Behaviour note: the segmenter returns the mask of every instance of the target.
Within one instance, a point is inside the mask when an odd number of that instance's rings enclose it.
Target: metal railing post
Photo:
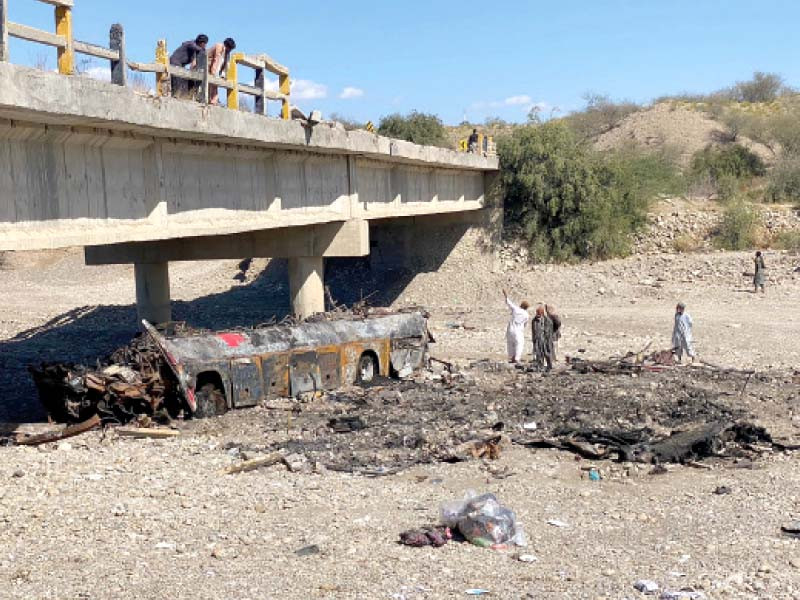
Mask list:
[[[64,38],[65,42],[65,46],[57,50],[59,73],[70,75],[74,73],[73,25],[72,22],[72,10],[70,6],[56,5],[55,12],[56,34]]]
[[[291,119],[289,98],[290,90],[290,79],[288,74],[281,74],[279,77],[279,89],[280,93],[285,95],[285,97],[282,101],[281,117],[285,120]]]
[[[198,101],[203,104],[208,104],[209,100],[209,79],[208,56],[205,51],[200,51],[196,57],[196,68],[202,74],[202,79],[199,83],[199,88]]]
[[[8,0],[0,0],[0,62],[9,61],[8,38]]]
[[[169,68],[169,59],[166,40],[158,40],[156,52],[155,62],[163,67],[164,71],[156,74],[156,84],[157,94],[163,97],[170,96],[171,92]]]
[[[227,93],[227,106],[229,109],[238,110],[239,108],[238,70],[238,60],[243,56],[240,52],[231,56],[228,64],[226,77],[231,86]]]
[[[124,30],[122,24],[113,24],[110,29],[109,40],[109,48],[119,53],[119,60],[111,60],[111,79],[112,83],[122,86],[126,86],[127,82],[127,65],[125,43]]]

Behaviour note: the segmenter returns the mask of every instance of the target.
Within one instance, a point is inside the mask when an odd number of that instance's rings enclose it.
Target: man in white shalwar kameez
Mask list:
[[[508,355],[510,363],[516,363],[520,361],[524,352],[526,326],[529,320],[529,314],[527,310],[529,307],[528,301],[523,301],[519,306],[509,299],[508,294],[503,290],[506,302],[511,312],[506,334]]]
[[[693,322],[683,302],[679,302],[676,307],[672,340],[673,351],[678,361],[681,362],[684,351],[693,363],[695,356],[692,331]]]

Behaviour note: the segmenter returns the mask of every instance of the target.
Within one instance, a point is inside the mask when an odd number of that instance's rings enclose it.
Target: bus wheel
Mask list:
[[[356,379],[357,383],[370,383],[375,379],[377,372],[377,367],[375,359],[373,355],[369,353],[363,353],[359,360],[356,375]]]
[[[221,415],[227,411],[227,407],[224,393],[213,383],[207,383],[200,388],[195,394],[196,404],[196,409],[193,415],[196,418],[206,418]]]

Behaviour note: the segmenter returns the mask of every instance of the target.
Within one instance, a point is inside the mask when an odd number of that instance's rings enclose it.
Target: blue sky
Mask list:
[[[666,93],[711,91],[749,77],[755,69],[778,73],[790,84],[800,86],[797,25],[800,20],[800,2],[787,0],[614,0],[539,2],[456,0],[407,0],[403,2],[346,0],[293,3],[256,0],[249,3],[153,1],[75,0],[74,19],[76,39],[105,44],[112,21],[125,25],[129,59],[151,62],[157,38],[167,38],[170,49],[203,31],[215,41],[234,36],[240,50],[250,53],[265,52],[289,67],[296,82],[293,92],[300,107],[376,122],[383,115],[415,109],[440,115],[446,123],[459,123],[465,114],[474,123],[494,115],[512,121],[524,120],[531,105],[540,104],[544,115],[581,108],[586,92],[607,94],[616,99],[646,101]],[[8,0],[11,20],[52,30],[52,8],[31,0]],[[12,62],[32,64],[49,55],[48,67],[55,67],[54,50],[13,40]],[[249,5],[247,10],[228,8]]]

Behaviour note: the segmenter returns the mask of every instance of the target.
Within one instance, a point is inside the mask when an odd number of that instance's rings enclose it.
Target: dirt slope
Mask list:
[[[627,144],[634,144],[654,149],[669,148],[678,151],[682,165],[688,164],[693,154],[711,144],[726,144],[731,143],[724,124],[711,118],[706,113],[673,103],[664,102],[631,114],[624,118],[618,126],[598,137],[594,145],[599,151],[619,148]],[[774,155],[767,147],[741,136],[736,142],[750,149],[768,163],[774,159]]]

